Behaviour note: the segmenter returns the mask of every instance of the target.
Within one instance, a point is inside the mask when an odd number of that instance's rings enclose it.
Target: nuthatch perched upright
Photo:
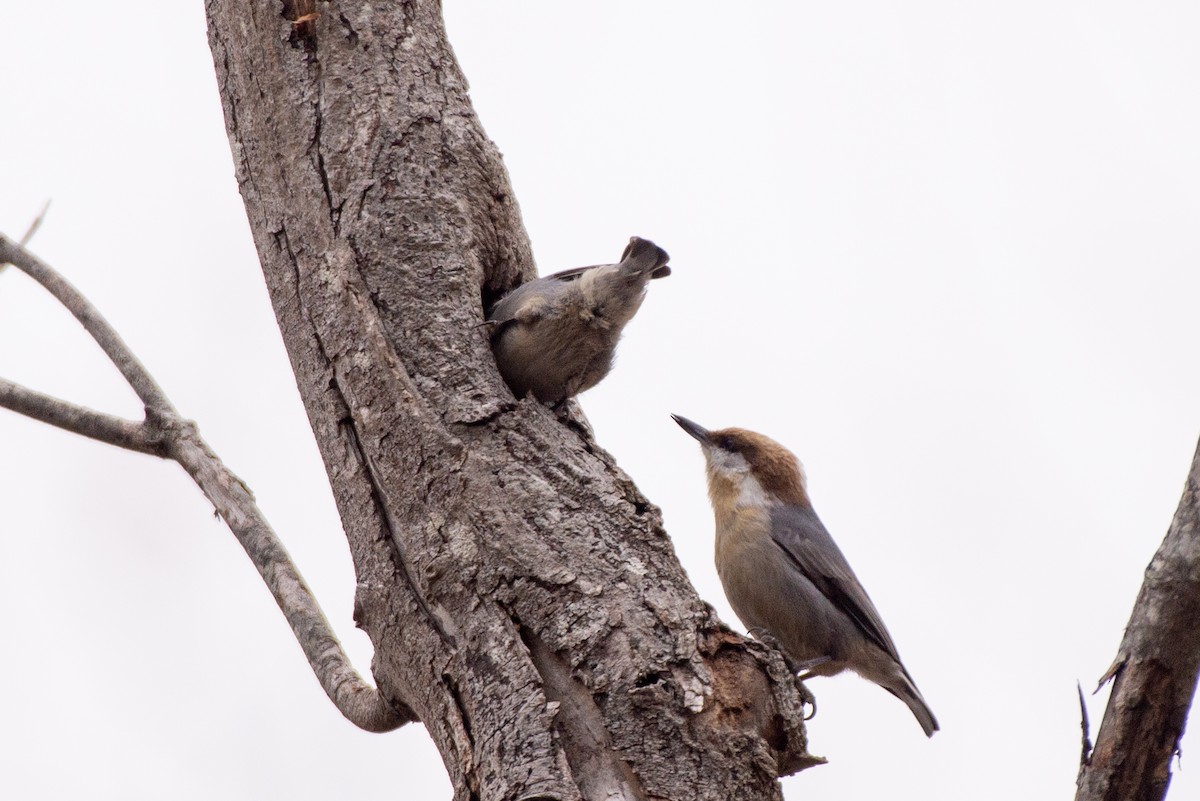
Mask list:
[[[792,661],[811,675],[833,675],[848,668],[892,693],[910,708],[928,737],[940,726],[901,661],[894,643],[877,610],[811,505],[801,464],[789,450],[763,435],[737,427],[711,431],[675,414],[672,418],[701,444],[706,461],[709,494],[716,518],[716,565],[725,593],[734,611],[753,634],[757,628],[773,637]]]
[[[600,265],[571,269],[522,284],[496,303],[486,317],[492,325],[492,345],[500,372],[518,399],[531,392],[539,401],[557,403],[597,385],[611,369],[616,345],[624,326],[630,321],[643,302],[647,281],[669,275],[668,254],[649,240],[632,237],[618,264]]]

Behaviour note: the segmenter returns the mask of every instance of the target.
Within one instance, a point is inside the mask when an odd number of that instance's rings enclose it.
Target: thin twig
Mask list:
[[[48,198],[38,214],[19,241],[19,246],[23,248],[27,246],[42,224],[48,211],[51,202]]]
[[[1081,751],[1079,772],[1082,773],[1089,763],[1093,747],[1090,737],[1090,723],[1084,693],[1083,694],[1081,683],[1077,680],[1077,689],[1081,718]]]
[[[408,707],[387,700],[355,671],[312,594],[276,534],[272,530],[244,482],[230,471],[200,436],[194,423],[180,417],[161,389],[98,310],[62,276],[17,244],[0,235],[0,261],[10,262],[40,283],[76,316],[126,378],[146,406],[146,422],[137,423],[71,404],[8,381],[0,380],[0,405],[44,422],[124,448],[169,458],[179,463],[207,497],[252,560],[287,619],[323,689],[345,717],[365,731],[386,732],[418,719]]]

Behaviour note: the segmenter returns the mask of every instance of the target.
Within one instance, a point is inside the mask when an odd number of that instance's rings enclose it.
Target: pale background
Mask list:
[[[1200,190],[1200,8],[1190,3],[1007,2],[991,8],[953,2],[575,4],[446,0],[449,30],[485,128],[504,153],[542,272],[615,258],[632,233],[668,248],[676,274],[654,285],[607,381],[582,399],[600,440],[662,509],[681,560],[701,593],[734,625],[711,563],[712,531],[698,448],[667,416],[678,411],[709,427],[748,426],[781,440],[805,460],[815,504],[877,603],[944,730],[928,742],[902,703],[853,676],[813,681],[821,709],[810,725],[811,748],[832,762],[784,781],[789,799],[1071,797],[1080,744],[1075,679],[1090,689],[1112,659],[1144,568],[1168,527],[1200,428],[1197,326]],[[5,645],[0,667],[0,797],[30,799],[449,799],[441,762],[420,725],[382,736],[358,732],[329,705],[251,564],[181,470],[0,411],[0,599]],[[54,206],[32,246],[93,298],[232,468],[251,484],[359,665],[369,665],[369,643],[352,625],[353,573],[329,492],[276,329],[235,184],[199,2],[1,3],[0,231],[18,237],[47,197]],[[138,403],[76,324],[27,278],[11,269],[0,277],[0,375],[105,410],[136,417]],[[1200,779],[1186,760],[1171,797],[1200,798]],[[1104,696],[1089,700],[1097,726]]]

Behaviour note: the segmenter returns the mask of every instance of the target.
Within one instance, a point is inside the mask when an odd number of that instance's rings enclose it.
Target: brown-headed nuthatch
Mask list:
[[[524,283],[498,301],[488,312],[492,344],[499,370],[518,400],[531,392],[541,402],[558,403],[596,385],[611,369],[616,345],[624,326],[631,320],[643,301],[647,281],[669,275],[668,254],[649,240],[632,237],[619,263],[576,268]]]
[[[928,737],[940,726],[900,660],[896,647],[877,610],[833,539],[812,508],[801,464],[789,450],[763,435],[737,427],[711,431],[675,414],[672,418],[701,444],[706,461],[709,494],[716,519],[715,559],[719,577],[732,608],[752,633],[759,629],[774,639],[798,669],[807,670],[809,675],[833,675],[848,668],[892,693],[910,708]]]

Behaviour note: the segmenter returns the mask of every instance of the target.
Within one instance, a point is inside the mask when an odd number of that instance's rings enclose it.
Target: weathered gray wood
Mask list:
[[[579,425],[570,425],[536,401],[515,402],[496,371],[481,320],[484,303],[534,274],[530,250],[504,168],[471,109],[464,78],[448,48],[437,2],[284,4],[239,2],[208,0],[210,38],[239,182],[272,299],[308,413],[334,489],[358,574],[357,619],[375,645],[374,675],[382,693],[413,708],[439,746],[459,799],[606,798],[779,798],[776,775],[808,765],[799,688],[776,657],[726,630],[690,587],[661,524],[661,515]]]
[[[1200,449],[1198,445],[1179,505],[1165,539],[1149,565],[1117,656],[1100,684],[1112,679],[1113,687],[1094,748],[1081,767],[1075,801],[1157,801],[1165,797],[1170,781],[1170,765],[1178,751],[1200,671]]]
[[[145,405],[145,420],[139,423],[88,409],[0,378],[0,405],[44,422],[109,444],[176,461],[199,487],[247,553],[287,619],[305,655],[327,695],[348,720],[370,732],[390,731],[416,719],[410,709],[382,697],[376,689],[365,683],[349,661],[320,608],[282,544],[266,520],[246,485],[226,467],[201,437],[195,424],[182,418],[153,377],[97,308],[58,272],[23,248],[0,234],[0,263],[11,263],[38,282],[74,315],[123,375]],[[36,221],[24,238],[28,239],[36,228]]]

